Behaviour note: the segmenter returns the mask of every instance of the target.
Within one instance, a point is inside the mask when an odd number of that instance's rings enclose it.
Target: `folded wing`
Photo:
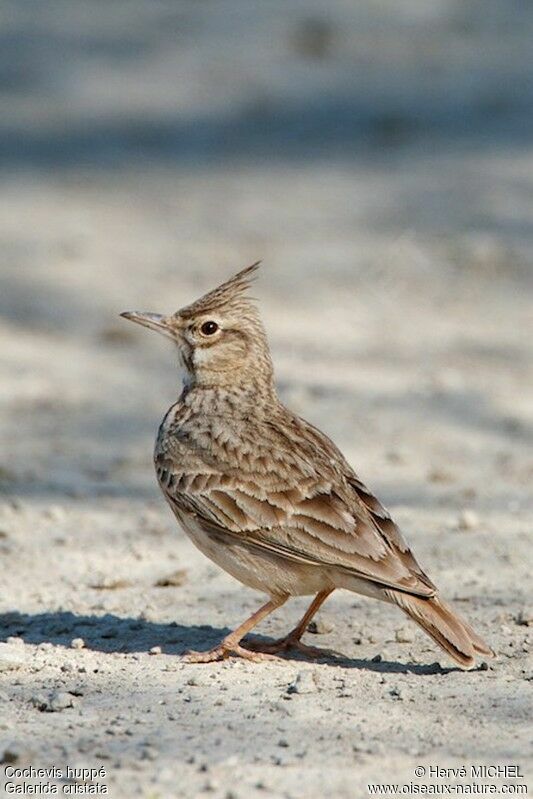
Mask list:
[[[380,585],[424,597],[433,596],[435,587],[417,563],[400,531],[381,504],[358,478],[329,439],[303,420],[297,420],[297,425],[306,425],[305,431],[284,428],[278,436],[270,436],[274,444],[267,454],[250,445],[242,460],[242,442],[239,443],[241,455],[239,463],[234,465],[228,460],[219,464],[211,451],[204,453],[197,449],[194,457],[186,457],[187,468],[177,471],[177,451],[169,459],[161,452],[156,458],[156,467],[161,485],[171,503],[180,511],[194,514],[197,520],[209,534],[275,553],[284,558],[318,566],[329,566],[341,569]],[[268,464],[274,462],[277,467],[269,472]]]

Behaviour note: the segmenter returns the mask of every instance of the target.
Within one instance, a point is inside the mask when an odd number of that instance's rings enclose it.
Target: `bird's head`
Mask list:
[[[186,371],[186,382],[191,385],[239,387],[260,391],[270,389],[272,385],[272,366],[266,334],[253,299],[248,294],[251,280],[259,266],[258,262],[239,272],[227,281],[189,305],[168,316],[143,312],[123,312],[121,316],[162,334],[177,345],[182,363]]]

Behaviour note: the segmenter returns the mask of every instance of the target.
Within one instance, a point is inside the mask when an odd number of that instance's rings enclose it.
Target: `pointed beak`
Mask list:
[[[168,317],[159,314],[133,311],[131,312],[124,312],[119,315],[124,318],[172,338],[172,331],[170,326]]]

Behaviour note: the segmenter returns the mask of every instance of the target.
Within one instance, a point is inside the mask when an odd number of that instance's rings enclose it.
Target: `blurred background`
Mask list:
[[[0,227],[4,465],[7,477],[34,469],[58,485],[86,480],[86,471],[105,470],[119,457],[147,451],[158,416],[177,391],[173,363],[160,345],[116,318],[120,310],[139,307],[164,312],[178,308],[249,262],[262,257],[265,265],[258,287],[283,389],[304,405],[310,403],[330,432],[346,435],[346,424],[360,426],[343,444],[356,447],[374,425],[384,424],[382,448],[408,425],[411,436],[422,413],[440,431],[446,446],[468,434],[477,446],[523,439],[522,425],[532,423],[524,376],[529,346],[533,235],[533,6],[516,0],[333,2],[169,2],[51,0],[45,3],[4,0],[0,10]],[[346,403],[329,398],[336,388]],[[416,399],[427,388],[431,398]]]
[[[86,615],[114,613],[117,618],[149,611],[160,625],[176,618],[176,596],[152,587],[166,558],[181,557],[218,599],[201,605],[192,585],[177,605],[199,624],[228,623],[229,600],[236,602],[236,623],[250,594],[206,563],[182,538],[159,496],[150,464],[153,441],[161,416],[180,390],[175,357],[168,343],[118,318],[122,310],[174,311],[258,258],[265,262],[255,287],[272,346],[283,401],[329,433],[401,521],[420,558],[449,593],[470,598],[487,624],[502,609],[517,614],[527,582],[526,530],[531,506],[533,406],[532,389],[533,117],[533,4],[518,0],[329,0],[267,0],[149,0],[2,0],[0,7],[0,448],[0,549],[6,565],[0,608],[38,614],[64,608]],[[88,631],[67,623],[63,638],[28,616],[25,640],[63,642]],[[140,648],[158,643],[155,633]]]

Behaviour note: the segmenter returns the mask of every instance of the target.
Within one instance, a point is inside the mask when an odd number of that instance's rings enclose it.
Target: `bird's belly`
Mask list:
[[[287,595],[311,595],[330,587],[334,587],[326,569],[297,563],[266,552],[261,552],[256,549],[252,551],[243,544],[229,543],[211,536],[198,524],[193,515],[184,512],[171,505],[172,509],[181,525],[198,549],[211,560],[243,584],[272,596]]]

